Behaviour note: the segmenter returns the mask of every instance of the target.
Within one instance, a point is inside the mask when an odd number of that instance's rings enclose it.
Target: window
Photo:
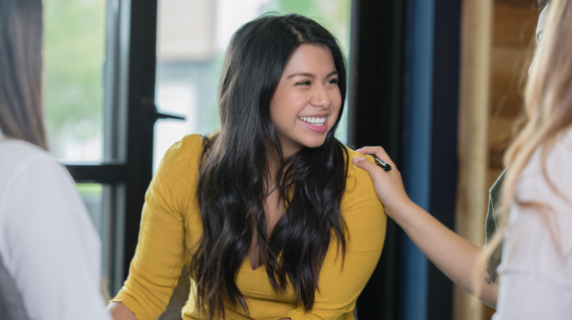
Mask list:
[[[107,254],[111,252],[111,242],[112,238],[110,232],[112,229],[111,215],[107,213],[114,211],[112,208],[107,208],[106,205],[110,203],[110,198],[113,193],[113,186],[105,184],[93,183],[78,183],[77,187],[83,200],[89,214],[102,241],[103,254],[101,261],[101,270],[103,279],[110,279],[112,266],[111,263],[111,254]]]
[[[50,150],[57,158],[68,161],[99,161],[103,159],[104,77],[106,18],[106,0],[51,0],[45,2],[45,64],[46,92],[45,96],[47,128]]]
[[[46,86],[45,95],[45,109],[49,147],[54,156],[66,165],[76,180],[77,186],[102,241],[102,276],[109,284],[109,291],[115,291],[123,280],[123,260],[122,253],[123,233],[117,228],[124,219],[125,154],[124,132],[118,128],[125,127],[124,104],[117,88],[122,88],[122,66],[118,63],[126,61],[120,50],[120,36],[127,40],[128,34],[120,31],[120,9],[127,13],[128,1],[112,0],[51,0],[45,2],[44,11],[44,53]]]

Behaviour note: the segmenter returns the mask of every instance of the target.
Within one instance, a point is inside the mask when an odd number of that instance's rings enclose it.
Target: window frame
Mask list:
[[[111,186],[111,192],[104,192],[104,207],[109,209],[105,214],[111,214],[109,235],[110,270],[108,282],[110,293],[115,294],[121,287],[128,273],[130,262],[134,254],[138,239],[140,220],[146,191],[152,179],[154,123],[158,118],[155,106],[147,102],[155,100],[155,81],[157,13],[157,0],[107,0],[106,37],[106,62],[104,66],[105,105],[104,110],[104,161],[99,163],[63,162],[77,183],[99,183]]]

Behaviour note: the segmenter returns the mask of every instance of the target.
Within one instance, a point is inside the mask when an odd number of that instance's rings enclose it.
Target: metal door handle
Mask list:
[[[178,120],[182,121],[186,120],[186,117],[181,115],[166,113],[159,112],[157,107],[152,100],[147,98],[143,98],[141,102],[143,111],[143,115],[142,115],[145,119],[153,124],[160,119],[165,119]]]

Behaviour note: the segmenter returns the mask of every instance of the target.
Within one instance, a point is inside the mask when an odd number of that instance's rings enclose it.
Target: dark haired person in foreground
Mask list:
[[[42,0],[0,0],[0,128],[1,132],[0,139],[0,319],[74,320],[81,319],[97,320],[112,319],[105,311],[105,303],[101,291],[101,245],[99,237],[78,193],[73,180],[65,168],[56,162],[46,150],[42,102],[42,15]]]
[[[156,319],[165,309],[184,263],[188,264],[192,280],[191,296],[182,312],[185,319],[352,319],[356,300],[370,277],[380,257],[385,235],[386,217],[367,173],[355,167],[349,160],[358,154],[342,145],[333,135],[342,113],[346,90],[346,70],[341,51],[333,36],[324,28],[312,20],[298,15],[263,16],[244,25],[234,35],[224,62],[219,103],[222,130],[207,139],[197,135],[187,136],[168,151],[147,193],[138,245],[126,283],[109,307],[116,319]]]

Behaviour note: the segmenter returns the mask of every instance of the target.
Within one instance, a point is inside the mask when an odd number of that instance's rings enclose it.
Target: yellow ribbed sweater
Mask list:
[[[197,199],[198,168],[203,146],[202,138],[198,135],[189,135],[174,145],[166,154],[147,192],[143,212],[138,245],[130,267],[130,273],[122,289],[112,301],[120,301],[134,313],[138,320],[155,320],[166,308],[183,266],[188,260],[190,250],[196,247],[202,232],[202,222]],[[246,315],[240,307],[226,306],[226,319],[242,319],[276,320],[289,317],[293,320],[312,319],[335,319],[354,320],[353,311],[357,299],[371,275],[379,259],[384,241],[386,228],[386,215],[375,193],[372,182],[367,173],[350,163],[348,173],[346,190],[342,198],[341,211],[348,228],[348,241],[343,269],[341,255],[337,256],[337,247],[335,239],[331,242],[319,276],[319,290],[316,294],[314,308],[309,311],[297,304],[295,293],[290,283],[286,292],[278,295],[270,284],[264,265],[253,271],[246,256],[238,273],[236,284],[246,298],[250,313]],[[195,312],[193,292],[182,311],[184,319],[208,319]],[[356,152],[348,149],[351,161]]]

